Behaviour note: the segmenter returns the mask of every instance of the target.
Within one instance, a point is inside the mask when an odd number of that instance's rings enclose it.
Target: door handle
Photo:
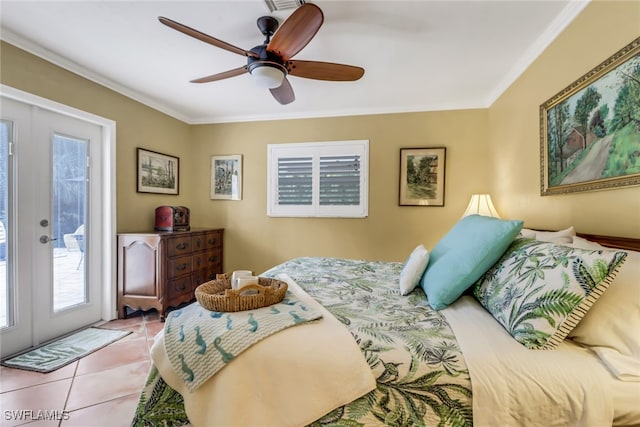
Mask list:
[[[49,236],[43,235],[39,238],[40,243],[46,244],[47,243],[51,241],[54,241],[58,239],[56,238],[50,238]]]

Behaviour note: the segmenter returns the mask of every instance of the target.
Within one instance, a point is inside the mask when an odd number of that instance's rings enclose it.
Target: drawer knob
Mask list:
[[[181,243],[180,243],[176,245],[176,249],[181,250],[186,249],[188,246],[188,244],[184,242],[183,242]]]
[[[178,270],[184,270],[186,269],[188,265],[187,263],[184,263],[179,265],[175,268]]]
[[[180,291],[187,289],[186,288],[186,286],[183,282],[179,288],[176,289]]]

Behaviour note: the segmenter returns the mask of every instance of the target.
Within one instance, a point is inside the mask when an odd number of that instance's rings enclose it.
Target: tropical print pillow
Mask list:
[[[514,241],[499,261],[478,280],[473,288],[475,297],[518,342],[531,349],[554,349],[577,324],[596,300],[607,288],[625,259],[627,253],[604,250],[586,250],[523,238]]]

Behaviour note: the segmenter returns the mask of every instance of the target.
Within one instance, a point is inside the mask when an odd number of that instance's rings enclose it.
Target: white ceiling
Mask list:
[[[184,35],[159,23],[157,16],[165,16],[246,50],[262,43],[264,38],[256,26],[256,18],[270,14],[263,1],[50,1],[0,0],[0,35],[2,39],[188,123],[206,123],[475,108],[487,108],[522,72],[587,4],[587,0],[509,0],[385,1],[363,0],[341,1],[320,0],[314,1],[324,12],[325,22],[313,39],[294,59],[334,62],[360,66],[366,70],[363,78],[355,82],[329,82],[289,77],[296,96],[295,102],[284,106],[277,103],[267,90],[257,87],[248,74],[221,81],[202,84],[188,83],[192,79],[243,66],[247,59]],[[293,10],[272,13],[282,22]]]

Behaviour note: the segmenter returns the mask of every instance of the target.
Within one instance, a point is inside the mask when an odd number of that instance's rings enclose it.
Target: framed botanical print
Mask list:
[[[437,147],[435,148],[403,148],[400,152],[400,181],[399,202],[400,206],[444,206],[446,147]]]
[[[242,155],[226,155],[224,156],[212,156],[211,161],[211,182],[210,199],[238,200],[242,200]]]

